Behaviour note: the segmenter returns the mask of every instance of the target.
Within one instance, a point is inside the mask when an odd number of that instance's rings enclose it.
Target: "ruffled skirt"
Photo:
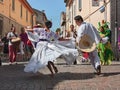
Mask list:
[[[41,68],[45,67],[48,63],[48,61],[52,61],[52,62],[57,59],[58,60],[57,58],[62,55],[67,63],[70,64],[75,61],[78,55],[78,53],[77,49],[73,48],[74,47],[69,47],[69,44],[68,47],[64,45],[67,45],[62,43],[62,45],[59,43],[54,43],[56,42],[50,43],[45,41],[41,41],[39,42],[38,42],[34,53],[33,54],[30,60],[26,66],[25,65],[24,71],[27,72],[34,72],[34,73],[38,72]]]

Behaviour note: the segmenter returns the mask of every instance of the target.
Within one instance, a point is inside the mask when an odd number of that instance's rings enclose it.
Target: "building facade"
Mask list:
[[[42,11],[35,9],[33,9],[35,13],[36,17],[36,24],[41,24],[43,27],[46,20],[47,22],[47,18],[45,12],[44,14],[44,10]]]
[[[108,0],[64,0],[64,1],[66,4],[66,28],[67,30],[71,29],[69,28],[71,24],[75,25],[74,18],[76,15],[81,15],[83,17],[84,21],[92,23],[97,29],[98,25],[98,22],[102,22],[100,21],[104,20],[108,22],[110,22],[110,1]],[[101,11],[101,10],[105,10],[106,11]]]
[[[66,4],[66,28],[68,31],[71,24],[75,25],[74,18],[77,15],[81,15],[83,17],[84,21],[86,21],[92,23],[97,29],[98,27],[98,22],[102,22],[100,21],[104,20],[110,23],[109,26],[111,30],[112,33],[111,38],[111,42],[114,53],[115,57],[115,59],[119,60],[118,59],[120,56],[120,52],[118,50],[118,37],[120,34],[120,11],[119,13],[120,5],[120,0],[64,0],[64,1]]]
[[[62,37],[66,37],[66,33],[67,35],[66,30],[66,13],[65,12],[61,12],[60,18],[60,22],[61,28],[60,28],[62,33]]]
[[[27,1],[28,0],[0,0],[0,32],[1,32],[0,34],[2,35],[6,32],[10,31],[11,27],[14,26],[15,26],[18,33],[20,33],[20,30],[22,26],[26,26],[28,25],[33,26],[35,23],[36,25],[35,20],[34,12],[33,10]]]

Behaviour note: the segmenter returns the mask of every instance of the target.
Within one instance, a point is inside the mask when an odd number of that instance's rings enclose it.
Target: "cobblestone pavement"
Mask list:
[[[120,60],[119,62],[115,61],[111,63],[113,64],[109,66],[102,66],[102,74],[99,76],[95,75],[94,72],[94,68],[88,63],[84,64],[72,65],[66,65],[64,61],[61,58],[58,63],[57,61],[56,67],[57,65],[59,72],[52,78],[48,69],[47,68],[41,69],[39,73],[35,74],[31,73],[26,73],[23,71],[24,67],[24,63],[18,62],[18,64],[16,65],[8,65],[7,63],[3,63],[3,66],[0,66],[0,90],[120,90]]]

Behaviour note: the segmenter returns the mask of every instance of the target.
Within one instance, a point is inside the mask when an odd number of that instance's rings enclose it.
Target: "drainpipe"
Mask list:
[[[104,2],[105,7],[104,18],[106,22],[107,20],[107,9],[106,0],[102,1]]]
[[[10,27],[10,23],[11,13],[11,4],[10,0],[9,1],[9,25]]]
[[[91,2],[90,4],[91,0],[89,0],[89,16],[91,12]],[[89,22],[91,22],[91,17],[89,17]]]
[[[118,29],[117,26],[118,28],[117,15],[117,10],[118,12],[117,7],[117,2],[118,4],[117,0],[115,0],[115,43],[116,51],[116,55],[115,60],[119,60],[118,53]]]
[[[72,25],[73,23],[73,18],[74,20],[73,13],[73,0],[72,3]]]

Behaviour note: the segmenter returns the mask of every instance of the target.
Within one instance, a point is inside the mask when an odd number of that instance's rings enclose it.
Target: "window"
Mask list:
[[[76,5],[74,5],[74,10],[73,8],[74,12],[74,16],[76,16]]]
[[[20,12],[20,16],[22,19],[22,12],[23,10],[22,3],[20,7],[21,7],[20,10],[21,8]]]
[[[12,9],[14,12],[15,8],[15,0],[12,0]]]
[[[0,17],[0,33],[1,31],[0,36],[2,34],[3,30],[3,17]]]
[[[92,0],[92,6],[99,6],[99,0]]]
[[[28,23],[28,11],[26,9],[26,20]]]
[[[32,27],[33,25],[33,15],[31,15],[31,19],[30,19]]]
[[[71,24],[71,11],[69,11],[69,21]]]
[[[79,0],[78,5],[79,3],[78,8],[80,12],[82,8],[82,0]]]

